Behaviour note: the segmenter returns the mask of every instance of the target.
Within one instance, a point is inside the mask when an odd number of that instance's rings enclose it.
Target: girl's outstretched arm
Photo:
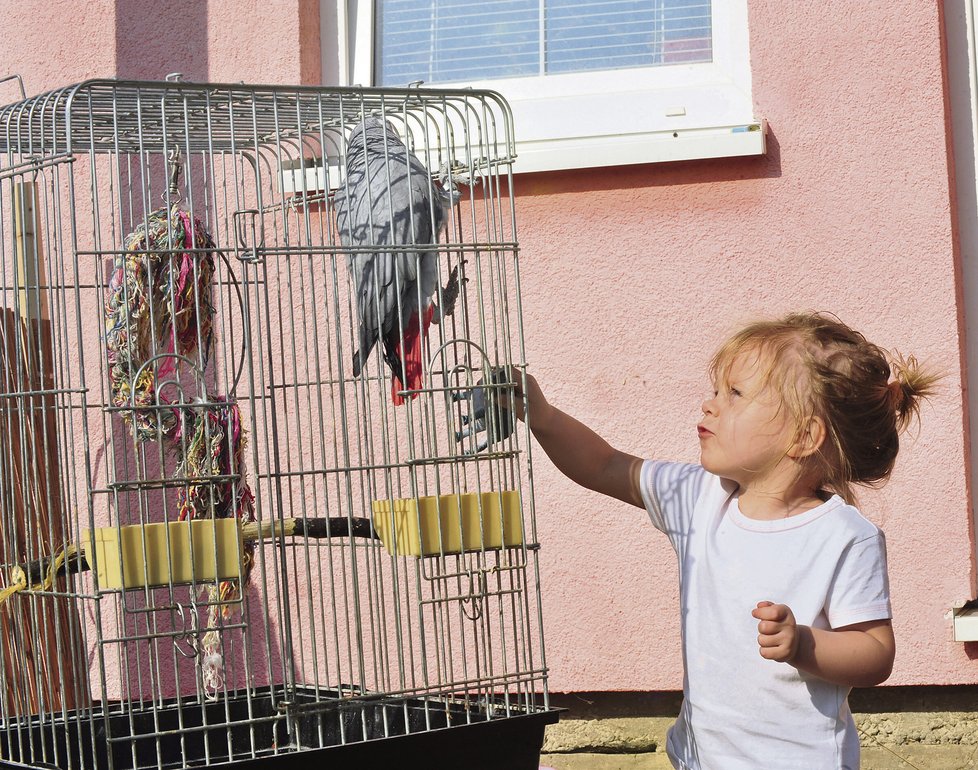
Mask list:
[[[890,620],[869,621],[837,629],[820,629],[796,624],[793,614],[786,605],[763,601],[751,612],[758,621],[758,641],[761,657],[789,663],[799,669],[832,683],[853,687],[866,687],[880,684],[890,676],[895,655],[895,642]]]
[[[553,406],[546,400],[536,380],[531,375],[526,375],[526,398],[528,406],[530,430],[556,467],[573,481],[585,487],[640,507],[644,507],[639,487],[642,459],[615,449],[591,429],[569,415]],[[524,419],[522,378],[518,375],[513,377],[515,393],[514,404],[518,418]]]

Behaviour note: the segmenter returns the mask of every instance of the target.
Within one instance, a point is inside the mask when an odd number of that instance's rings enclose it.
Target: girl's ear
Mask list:
[[[826,436],[825,424],[822,418],[813,415],[806,418],[787,454],[791,458],[800,460],[817,452],[825,440]]]

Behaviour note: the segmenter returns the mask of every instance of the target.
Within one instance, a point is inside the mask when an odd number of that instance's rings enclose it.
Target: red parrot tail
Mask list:
[[[422,344],[427,335],[434,311],[434,304],[429,304],[424,313],[422,324],[423,328],[419,330],[418,313],[413,314],[401,340],[395,347],[395,356],[402,361],[407,382],[402,386],[399,371],[393,373],[392,384],[392,401],[395,406],[402,405],[406,401],[397,391],[420,389],[423,385]],[[412,399],[418,394],[413,394],[408,397]]]

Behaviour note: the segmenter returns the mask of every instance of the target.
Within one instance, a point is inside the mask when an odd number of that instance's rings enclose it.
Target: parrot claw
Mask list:
[[[475,448],[466,450],[463,454],[466,456],[471,456],[476,455],[484,451],[489,447],[489,443],[488,439],[478,444]]]
[[[460,442],[467,438],[474,436],[486,430],[486,424],[484,418],[478,418],[473,420],[469,415],[460,415],[460,421],[465,429],[455,432],[456,442]],[[480,452],[488,446],[488,441],[476,447],[476,451]]]
[[[466,456],[470,456],[478,454],[487,449],[489,445],[488,439],[482,441],[473,448],[467,449],[462,453]],[[456,441],[461,442],[470,435],[465,431],[456,432]]]
[[[451,163],[445,162],[439,167],[438,178],[442,192],[448,203],[452,206],[456,205],[461,199],[461,192],[456,184],[460,184],[468,186],[472,186],[472,174],[468,172],[466,166],[456,161]]]

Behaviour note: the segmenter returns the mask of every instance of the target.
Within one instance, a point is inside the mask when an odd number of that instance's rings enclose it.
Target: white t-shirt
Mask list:
[[[786,664],[761,658],[757,646],[757,620],[750,614],[760,600],[789,605],[798,623],[824,629],[891,617],[883,532],[837,496],[809,511],[780,520],[762,521],[745,517],[738,508],[735,484],[708,473],[701,466],[646,461],[641,472],[641,493],[653,524],[670,538],[679,558],[681,616],[685,673],[683,706],[676,723],[669,731],[666,748],[673,765],[681,770],[855,770],[859,765],[859,738],[846,700],[850,688],[828,683]]]

